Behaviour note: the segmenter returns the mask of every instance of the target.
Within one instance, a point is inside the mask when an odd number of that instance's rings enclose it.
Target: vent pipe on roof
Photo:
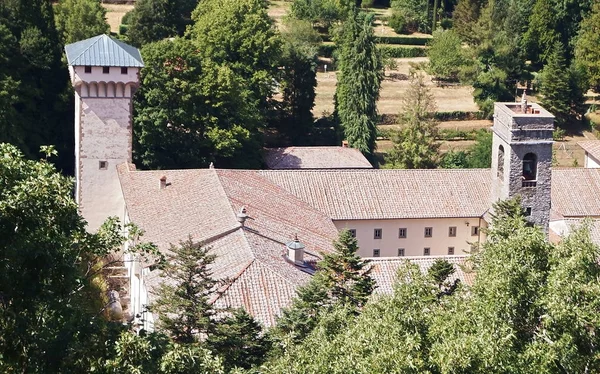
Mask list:
[[[167,177],[163,175],[160,179],[159,188],[161,190],[166,188],[167,184]]]
[[[304,266],[304,250],[305,246],[298,240],[297,234],[296,234],[293,241],[287,242],[286,246],[288,250],[288,258],[295,264],[300,266]]]
[[[246,219],[248,218],[247,211],[245,207],[243,207],[239,210],[241,211],[236,215],[237,221],[241,224],[242,228],[245,224]]]
[[[214,169],[214,164],[212,161],[209,165],[209,169]]]

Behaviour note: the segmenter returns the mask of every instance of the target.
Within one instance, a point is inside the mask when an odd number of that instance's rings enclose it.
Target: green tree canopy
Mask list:
[[[120,327],[108,323],[104,311],[107,306],[106,285],[99,275],[103,265],[101,258],[118,249],[125,239],[120,235],[121,227],[114,221],[109,221],[95,234],[87,233],[72,196],[72,181],[58,173],[48,161],[29,161],[13,146],[0,143],[0,185],[4,186],[0,191],[0,311],[0,370],[4,372],[26,372],[37,373],[60,372],[88,372],[90,366],[106,354]],[[54,155],[52,148],[45,148],[46,155]]]
[[[151,168],[191,168],[206,167],[212,162],[221,167],[246,167],[251,168],[260,166],[260,145],[256,140],[258,133],[259,117],[252,94],[244,84],[245,80],[226,65],[220,65],[204,57],[190,40],[177,39],[173,41],[162,41],[148,45],[141,50],[146,66],[141,71],[141,86],[134,99],[134,159],[141,165]]]
[[[455,80],[457,79],[462,66],[467,62],[463,54],[461,41],[458,35],[451,29],[449,30],[436,30],[433,34],[433,39],[427,52],[429,59],[428,72],[432,75],[440,79]]]
[[[109,33],[110,28],[106,20],[106,10],[98,0],[62,0],[54,7],[55,13],[56,26],[63,43],[68,44],[93,37],[102,34]]]
[[[575,52],[576,59],[578,63],[583,65],[587,71],[588,78],[590,86],[596,93],[600,93],[600,33],[598,29],[600,22],[600,2],[595,2],[590,13],[581,23],[579,35],[576,45]]]
[[[369,302],[358,316],[339,306],[321,316],[316,326],[303,342],[290,348],[285,355],[275,356],[261,372],[316,373],[327,372],[380,373],[530,373],[597,372],[600,367],[600,360],[597,349],[600,338],[596,333],[600,323],[597,311],[600,289],[598,284],[600,248],[593,243],[586,225],[556,246],[549,243],[540,229],[527,224],[518,199],[496,205],[488,238],[482,249],[476,251],[465,265],[465,270],[475,269],[476,277],[473,286],[459,285],[450,293],[439,293],[441,280],[443,290],[453,269],[440,261],[428,274],[422,274],[418,267],[408,263],[400,268],[393,295],[382,296]]]
[[[426,168],[435,168],[437,164],[439,145],[436,141],[437,131],[437,121],[431,116],[435,109],[435,101],[429,89],[425,84],[423,73],[412,77],[409,89],[402,100],[401,112],[398,117],[398,123],[402,128],[392,136],[393,148],[387,154],[385,158],[387,168],[417,169]]]
[[[294,0],[291,5],[290,10],[290,16],[299,20],[305,20],[311,23],[312,26],[321,27],[326,30],[329,30],[333,23],[340,21],[344,18],[344,14],[337,1],[335,0]]]
[[[372,158],[376,145],[376,128],[377,114],[376,105],[383,76],[383,66],[382,57],[376,46],[372,25],[373,17],[354,10],[344,24],[335,39],[338,46],[338,62],[337,83],[335,97],[336,112],[341,122],[344,134],[351,147],[359,149],[368,158]]]
[[[0,118],[7,121],[0,121],[0,142],[10,142],[18,146],[27,157],[35,157],[41,145],[54,144],[59,152],[58,167],[68,173],[72,172],[73,166],[74,141],[72,97],[67,67],[61,62],[62,52],[62,45],[55,27],[53,9],[50,2],[42,0],[12,0],[0,2],[0,50],[3,61],[0,65]]]
[[[277,33],[272,20],[267,14],[266,3],[262,0],[204,0],[199,2],[193,14],[194,25],[190,31],[190,35],[201,55],[221,65],[226,66],[239,76],[243,78],[253,94],[243,99],[257,105],[264,117],[270,105],[269,101],[273,93],[274,87],[274,80],[277,76],[278,64],[281,51],[281,41]]]
[[[135,2],[135,8],[128,15],[128,25],[127,36],[129,43],[139,47],[149,43],[161,40],[168,37],[183,36],[187,26],[191,24],[191,14],[197,4],[196,0],[140,0]]]

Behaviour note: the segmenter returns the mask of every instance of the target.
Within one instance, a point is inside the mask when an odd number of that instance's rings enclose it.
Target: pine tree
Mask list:
[[[208,338],[207,345],[212,352],[222,358],[224,367],[228,371],[236,367],[246,369],[257,366],[263,363],[271,347],[271,343],[267,337],[262,333],[262,329],[258,322],[243,309],[237,309],[232,312],[230,316],[219,321],[216,326],[215,333]]]
[[[212,320],[216,312],[209,302],[209,297],[219,283],[212,278],[212,273],[209,268],[217,256],[209,253],[210,249],[194,242],[190,236],[186,241],[180,242],[179,246],[172,245],[170,249],[174,256],[165,267],[162,275],[164,279],[157,291],[157,299],[150,310],[159,314],[159,327],[169,334],[176,343],[191,343],[196,342],[200,334],[205,334],[209,336],[215,332],[215,324]]]
[[[528,29],[524,36],[524,41],[529,57],[534,65],[539,66],[547,62],[553,50],[554,45],[559,39],[559,35],[556,31],[556,16],[551,2],[546,0],[537,0],[532,11],[530,16]]]
[[[540,89],[542,96],[541,104],[556,117],[555,122],[557,126],[564,128],[573,120],[571,109],[571,100],[570,77],[569,68],[565,60],[563,46],[561,42],[556,42],[548,61],[542,72],[542,85]]]
[[[580,31],[575,50],[576,61],[580,64],[584,66],[587,71],[588,78],[590,86],[596,93],[600,93],[600,6],[600,2],[596,1],[593,6],[590,14],[581,22]]]
[[[318,262],[318,269],[312,280],[305,286],[300,288],[296,298],[289,309],[284,310],[283,315],[278,321],[275,334],[280,340],[282,335],[291,336],[292,340],[297,342],[303,339],[314,329],[321,315],[337,306],[342,306],[351,310],[358,311],[366,304],[375,287],[375,281],[370,277],[371,268],[368,261],[361,258],[357,253],[359,248],[356,240],[348,230],[342,230],[334,244],[334,252],[325,254],[322,261]]]
[[[339,51],[336,93],[336,111],[342,125],[346,139],[351,147],[359,149],[368,158],[372,158],[376,147],[376,130],[377,115],[376,104],[383,75],[383,64],[381,55],[376,46],[372,25],[373,17],[354,10],[343,25],[340,33],[336,39]]]
[[[439,144],[435,140],[438,131],[436,120],[432,118],[432,114],[435,110],[435,104],[432,94],[425,84],[423,75],[419,74],[411,79],[410,87],[402,101],[401,111],[399,115],[398,124],[402,126],[401,130],[393,135],[392,139],[394,143],[393,149],[385,156],[386,167],[407,169],[434,168],[437,164]]]

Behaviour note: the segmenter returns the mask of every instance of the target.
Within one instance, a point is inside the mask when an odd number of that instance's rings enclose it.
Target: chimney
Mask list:
[[[348,148],[349,146],[349,144],[347,140],[343,140],[341,146],[344,148]]]
[[[527,113],[527,109],[528,105],[526,95],[526,89],[524,89],[522,96],[521,103],[521,107],[522,113]]]
[[[243,228],[244,227],[246,219],[248,218],[247,211],[245,207],[243,207],[239,210],[241,211],[236,215],[236,218]]]
[[[295,265],[304,266],[304,250],[305,246],[298,240],[297,234],[296,234],[293,241],[287,242],[286,246],[288,250],[288,256],[289,260],[293,261]]]
[[[165,189],[167,185],[167,180],[166,176],[163,175],[160,179],[159,189]]]

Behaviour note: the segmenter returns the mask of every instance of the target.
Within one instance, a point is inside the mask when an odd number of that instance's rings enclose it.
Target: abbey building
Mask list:
[[[213,269],[214,277],[232,280],[212,301],[218,305],[244,308],[265,326],[273,325],[282,308],[289,306],[297,288],[309,280],[322,254],[332,250],[332,242],[343,228],[350,230],[358,240],[361,256],[371,258],[378,292],[390,292],[397,269],[408,259],[426,270],[437,257],[444,257],[454,264],[463,263],[472,245],[485,241],[484,229],[488,224],[493,202],[520,195],[525,213],[554,240],[567,233],[585,217],[600,218],[600,167],[599,146],[585,143],[587,168],[552,169],[552,143],[553,115],[539,105],[527,103],[495,103],[492,169],[383,170],[373,169],[353,150],[329,147],[270,150],[272,170],[226,170],[217,168],[149,171],[138,170],[132,163],[132,96],[138,83],[143,62],[139,50],[104,35],[67,45],[66,51],[76,98],[75,116],[77,201],[90,230],[95,230],[108,216],[117,216],[124,222],[134,222],[146,232],[144,238],[168,253],[169,246],[189,237],[208,246],[217,257]],[[159,274],[130,254],[123,254],[124,285],[120,295],[128,317],[152,329],[153,317],[145,308],[152,300],[154,287],[162,281]],[[457,267],[456,277],[469,283],[473,275]],[[600,230],[594,225],[593,237],[600,242]]]

